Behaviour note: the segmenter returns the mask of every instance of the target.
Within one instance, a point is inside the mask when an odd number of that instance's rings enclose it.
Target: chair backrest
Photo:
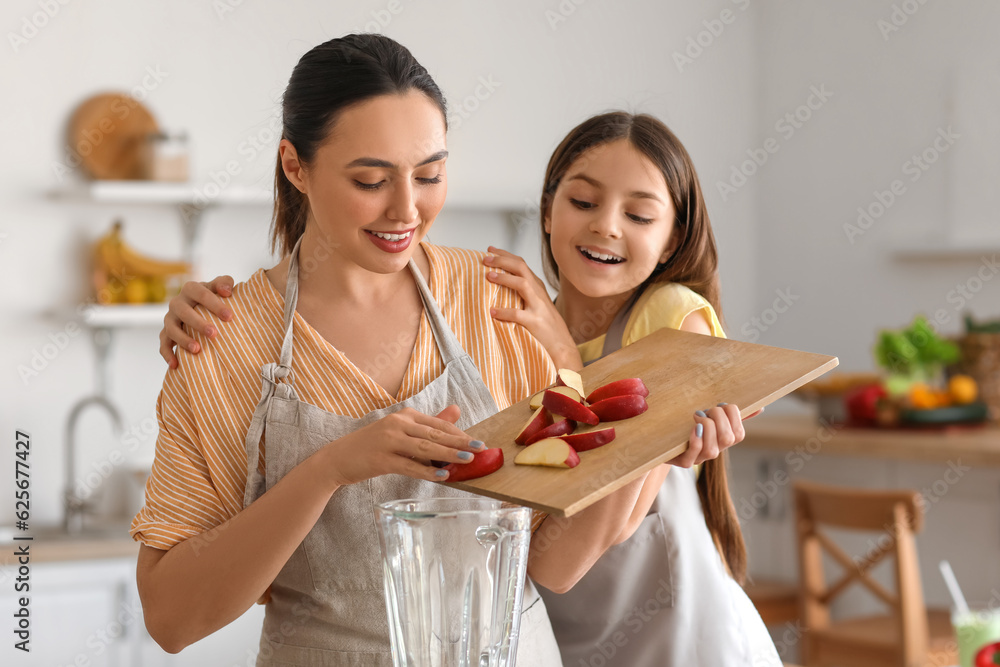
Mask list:
[[[831,625],[830,606],[833,600],[853,583],[858,582],[887,605],[899,623],[900,665],[920,664],[926,655],[929,641],[926,610],[924,604],[914,536],[923,526],[923,506],[920,493],[910,490],[887,491],[829,486],[805,481],[796,481],[793,486],[795,496],[803,621],[807,629],[805,636],[808,651],[809,630],[821,630]],[[860,557],[850,557],[823,531],[822,526],[879,533],[873,547]],[[889,591],[869,575],[871,569],[888,555],[894,555],[896,591]],[[844,570],[843,576],[831,585],[826,585],[822,556],[824,549]]]

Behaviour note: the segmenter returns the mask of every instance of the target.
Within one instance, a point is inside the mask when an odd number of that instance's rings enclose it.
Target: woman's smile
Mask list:
[[[398,232],[385,232],[365,230],[374,245],[380,249],[392,253],[396,253],[401,252],[407,249],[413,239],[413,234],[415,227],[407,230]]]

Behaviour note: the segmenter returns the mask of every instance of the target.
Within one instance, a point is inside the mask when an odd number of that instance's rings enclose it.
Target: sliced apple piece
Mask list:
[[[560,438],[572,446],[578,452],[586,451],[597,448],[614,440],[615,436],[615,430],[612,426],[603,428],[594,429],[561,436]]]
[[[627,378],[614,381],[604,385],[594,390],[586,399],[588,404],[592,404],[605,399],[625,395],[638,395],[644,397],[649,395],[648,389],[640,378]]]
[[[544,394],[546,390],[543,389],[532,396],[529,401],[529,406],[531,410],[536,410],[542,407],[542,402]]]
[[[560,438],[546,438],[529,445],[516,456],[514,462],[521,465],[536,465],[566,468],[572,468],[579,464],[579,456],[572,446]]]
[[[474,458],[467,463],[451,463],[443,468],[450,473],[446,481],[452,482],[464,481],[485,476],[499,470],[504,464],[503,450],[499,448],[489,448],[482,451],[474,453]]]
[[[552,413],[583,423],[594,425],[599,423],[599,418],[595,413],[582,403],[578,393],[574,389],[567,387],[556,387],[545,392],[543,399],[543,406]]]
[[[570,369],[559,369],[557,372],[557,384],[563,386],[569,387],[577,391],[582,398],[585,395],[582,378],[578,372]]]
[[[552,417],[544,407],[539,407],[528,421],[523,428],[515,438],[515,443],[519,445],[527,444],[527,440],[534,434],[553,423]]]
[[[550,437],[556,437],[572,433],[576,427],[576,422],[561,416],[557,415],[552,423],[531,435],[527,438],[523,444],[529,445],[536,441]]]
[[[602,422],[626,419],[643,413],[648,409],[648,405],[644,397],[634,394],[630,394],[603,399],[590,405],[590,409]]]

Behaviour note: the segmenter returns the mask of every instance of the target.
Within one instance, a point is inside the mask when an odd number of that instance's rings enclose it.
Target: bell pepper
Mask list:
[[[1000,664],[1000,642],[996,642],[982,647],[976,654],[974,663],[975,667],[995,667]]]
[[[889,395],[881,384],[868,384],[853,389],[846,394],[844,398],[846,411],[851,421],[863,425],[874,425],[878,419],[878,402]]]

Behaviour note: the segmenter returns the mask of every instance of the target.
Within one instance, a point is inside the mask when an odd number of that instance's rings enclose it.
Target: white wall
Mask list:
[[[998,162],[1000,107],[1000,45],[996,40],[1000,6],[989,1],[939,2],[895,1],[797,2],[781,1],[761,3],[758,37],[761,73],[760,110],[754,136],[781,136],[774,124],[807,101],[811,86],[824,87],[833,94],[780,148],[759,172],[758,244],[758,307],[763,311],[775,289],[789,288],[798,299],[761,337],[761,342],[838,354],[845,369],[868,370],[875,365],[870,353],[877,329],[905,327],[917,312],[939,316],[940,331],[957,334],[964,309],[985,317],[1000,315],[1000,279],[995,279],[998,267],[983,263],[999,251],[1000,218],[993,202],[1000,173]],[[899,259],[893,250],[924,239],[945,250],[949,235],[983,251],[952,259]],[[949,128],[956,137],[924,171],[911,159],[927,150],[933,159],[935,139]],[[864,230],[857,208],[879,210],[879,198],[892,204]],[[899,180],[901,195],[890,194],[893,181]],[[957,290],[967,286],[970,300]]]
[[[449,138],[449,205],[431,236],[434,242],[484,248],[492,242],[515,248],[538,266],[537,233],[533,224],[516,240],[500,208],[531,212],[549,153],[569,128],[593,113],[619,107],[658,114],[680,135],[704,176],[728,160],[734,146],[750,145],[755,127],[757,76],[754,54],[754,14],[727,0],[705,2],[518,1],[499,3],[434,2],[268,3],[247,0],[219,16],[220,2],[135,3],[117,0],[95,3],[69,2],[46,20],[37,0],[5,2],[0,23],[7,37],[0,51],[0,126],[6,158],[0,165],[0,272],[4,379],[0,393],[0,430],[9,436],[17,427],[33,434],[33,519],[39,523],[59,520],[65,419],[74,400],[93,389],[93,352],[86,332],[72,337],[38,375],[23,380],[17,371],[76,320],[66,315],[89,297],[86,277],[87,247],[121,214],[129,242],[159,257],[176,255],[181,245],[176,212],[164,207],[122,207],[54,201],[47,194],[73,179],[57,177],[57,162],[65,160],[64,135],[69,114],[80,101],[102,90],[131,90],[152,70],[162,79],[142,95],[163,128],[187,130],[191,138],[194,181],[203,186],[232,159],[240,164],[237,184],[266,188],[272,180],[275,138],[269,138],[280,95],[295,62],[311,46],[349,31],[376,27],[407,45],[436,78],[458,115]],[[262,206],[210,210],[206,215],[201,257],[203,276],[226,272],[239,278],[272,261],[266,247],[269,211]],[[723,260],[724,305],[732,323],[746,321],[754,301],[754,192],[726,205],[706,187]],[[158,356],[154,329],[120,330],[111,366],[111,396],[120,404],[128,427],[149,426],[165,367]],[[119,448],[101,414],[87,413],[78,428],[81,469],[88,472]],[[697,58],[679,70],[672,56],[707,27],[725,28]],[[139,463],[151,460],[155,436],[149,433],[127,458]],[[0,457],[0,478],[13,478],[12,457]],[[493,82],[491,94],[473,98],[482,78]],[[0,524],[13,521],[12,506],[0,503]],[[250,138],[261,138],[267,150],[248,151]],[[726,8],[733,20],[725,26],[717,18]],[[26,42],[12,44],[8,33],[23,34]],[[30,23],[46,23],[32,33]]]

